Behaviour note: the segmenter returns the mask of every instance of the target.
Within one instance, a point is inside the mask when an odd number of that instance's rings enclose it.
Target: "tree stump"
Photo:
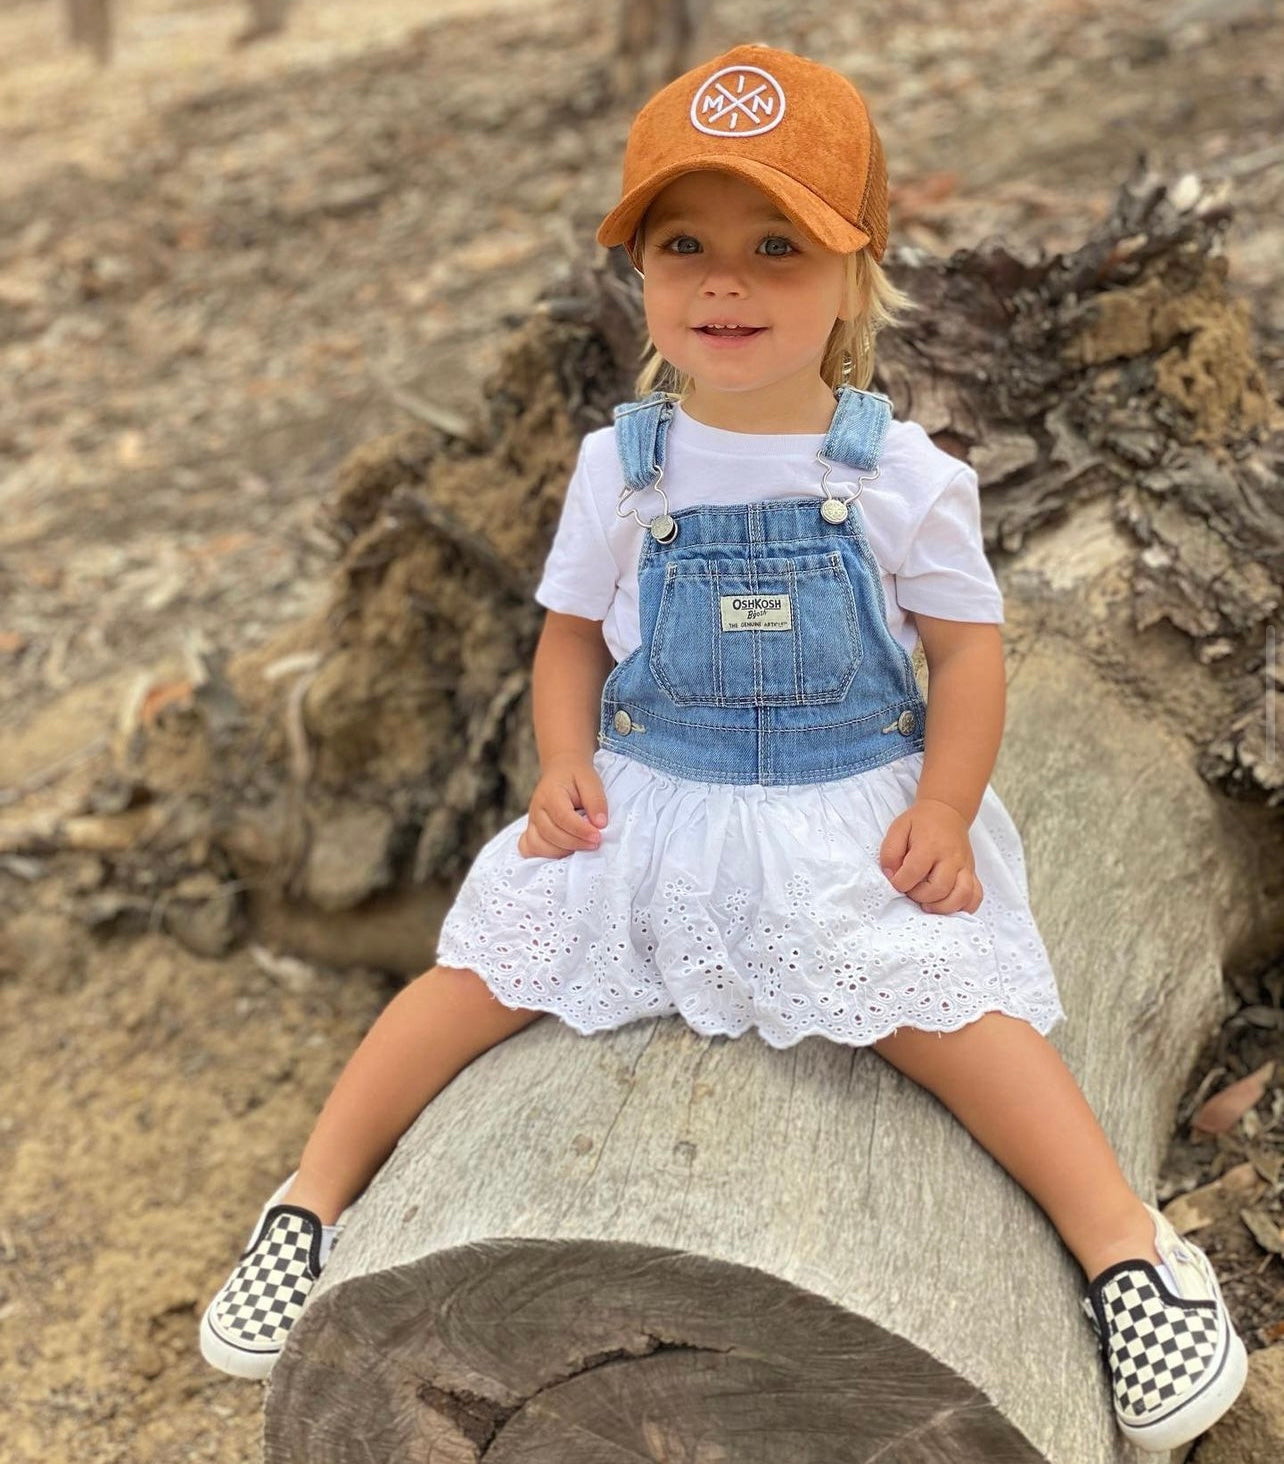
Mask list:
[[[67,38],[72,47],[83,47],[91,52],[100,68],[108,65],[112,59],[114,48],[114,20],[111,0],[65,0],[63,13]]]
[[[611,88],[615,102],[635,110],[651,95],[716,51],[709,44],[713,0],[617,0],[613,10],[610,56]]]
[[[811,1038],[782,1053],[755,1037],[703,1039],[671,1017],[587,1039],[546,1018],[474,1061],[423,1111],[360,1201],[270,1380],[264,1421],[267,1464],[295,1461],[669,1461],[674,1464],[1014,1461],[1097,1464],[1133,1458],[1115,1427],[1094,1337],[1078,1306],[1083,1277],[1042,1212],[941,1104],[870,1052]],[[893,337],[882,351],[881,389],[980,472],[986,530],[1007,603],[1008,727],[993,782],[1023,833],[1032,901],[1069,1017],[1053,1034],[1141,1194],[1150,1194],[1190,1062],[1223,1015],[1223,966],[1261,956],[1281,935],[1280,764],[1273,751],[1284,526],[1277,495],[1281,424],[1261,385],[1242,308],[1226,301],[1216,235],[1228,214],[1221,201],[1164,186],[1140,168],[1124,186],[1111,220],[1074,256],[1018,260],[997,245],[942,261],[892,261],[892,274],[930,309],[910,348]],[[496,677],[486,776],[454,790],[464,802],[484,787],[493,824],[472,834],[472,848],[523,807],[532,768],[500,728],[525,700],[521,686]],[[345,499],[380,550],[372,561],[348,547],[348,595],[375,561],[386,577],[394,550],[368,526],[393,502],[404,523],[440,524],[442,508],[387,457]],[[548,303],[547,315],[576,323],[600,307],[612,329],[568,327],[566,385],[603,380],[582,367],[619,340],[624,281],[599,265],[579,294]],[[463,559],[485,563],[486,503],[449,530]],[[440,827],[414,869],[427,878],[449,844]],[[496,606],[511,591],[492,547]]]
[[[293,6],[293,0],[248,0],[245,28],[234,36],[229,44],[232,49],[239,49],[285,31],[288,15]]]

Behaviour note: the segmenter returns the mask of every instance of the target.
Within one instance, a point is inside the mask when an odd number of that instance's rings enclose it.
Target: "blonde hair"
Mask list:
[[[860,389],[868,388],[874,376],[876,334],[886,326],[899,324],[903,315],[923,307],[894,285],[880,264],[873,259],[866,247],[844,255],[842,314],[830,331],[819,373],[832,390],[844,382]],[[648,337],[643,348],[644,363],[635,381],[634,391],[642,397],[657,389],[672,392],[685,399],[694,387],[693,378],[664,359]],[[644,232],[640,225],[630,249],[631,258],[640,259]]]

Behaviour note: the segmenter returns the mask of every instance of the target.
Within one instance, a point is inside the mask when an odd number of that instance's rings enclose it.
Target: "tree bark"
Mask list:
[[[716,1464],[971,1460],[1103,1464],[1133,1457],[1115,1427],[1093,1336],[1077,1306],[1084,1278],[1041,1211],[938,1102],[872,1053],[810,1038],[783,1054],[755,1037],[703,1039],[672,1018],[588,1039],[545,1019],[473,1062],[423,1111],[361,1200],[270,1380],[264,1426],[267,1461],[686,1461]],[[999,247],[892,271],[928,307],[912,336],[887,342],[881,382],[899,408],[979,467],[988,535],[1005,593],[1009,668],[1007,728],[993,782],[1023,833],[1032,901],[1069,1017],[1053,1034],[1138,1189],[1150,1196],[1187,1071],[1223,1015],[1224,967],[1260,956],[1281,938],[1280,784],[1272,746],[1284,518],[1269,491],[1278,481],[1280,423],[1261,386],[1242,309],[1226,300],[1215,234],[1227,215],[1218,200],[1181,196],[1138,170],[1101,233],[1070,258],[1019,261]],[[522,616],[510,555],[474,542],[487,508],[452,525],[403,505],[433,497],[365,475],[335,505],[352,532],[349,585],[413,522],[454,545],[458,574],[485,565],[494,603]],[[531,765],[497,729],[523,697],[491,670],[490,771],[455,790],[507,821]],[[585,370],[585,336],[570,328],[564,382],[587,382],[592,401],[571,400],[557,433],[600,415],[599,374]],[[581,297],[609,310],[627,284],[598,269]],[[420,874],[444,868],[451,843],[441,828],[418,846]],[[398,504],[396,523],[371,529],[386,504]]]

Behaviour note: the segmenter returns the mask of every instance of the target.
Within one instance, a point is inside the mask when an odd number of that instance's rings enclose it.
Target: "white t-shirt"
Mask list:
[[[880,567],[890,631],[911,654],[918,637],[912,611],[955,620],[1002,623],[1003,598],[982,546],[978,478],[970,466],[936,446],[919,423],[893,419],[882,447],[879,478],[866,482],[858,500],[870,546]],[[641,643],[637,567],[644,529],[630,513],[622,517],[615,512],[623,482],[613,425],[585,434],[560,519],[534,599],[548,609],[603,622],[603,636],[618,664]],[[689,416],[679,403],[669,422],[663,482],[670,512],[700,504],[720,506],[807,495],[821,501],[822,466],[815,456],[826,434],[752,434],[711,427]],[[630,495],[629,504],[646,523],[664,509],[659,493],[649,489]],[[858,470],[833,463],[827,485],[836,496],[846,497],[858,483]]]

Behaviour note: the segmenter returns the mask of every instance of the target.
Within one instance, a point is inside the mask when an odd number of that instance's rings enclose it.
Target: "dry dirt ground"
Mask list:
[[[53,0],[0,0],[0,810],[20,811],[92,774],[94,752],[140,671],[175,665],[184,634],[243,650],[316,606],[326,593],[331,544],[313,528],[314,506],[349,449],[408,421],[408,401],[466,408],[560,255],[585,243],[610,203],[628,114],[609,94],[607,9],[584,1],[526,7],[509,0],[301,0],[286,36],[233,53],[241,7],[198,0],[126,0],[112,69],[65,50]],[[65,881],[99,878],[94,858],[53,879],[39,858],[0,858],[0,1400],[6,1461],[248,1461],[258,1457],[260,1390],[207,1370],[194,1349],[196,1321],[266,1195],[289,1169],[342,1062],[397,984],[383,973],[307,971],[249,951],[204,961],[157,932],[105,938],[75,927],[61,910]],[[757,38],[818,55],[850,73],[870,93],[893,171],[893,237],[944,254],[991,234],[1052,249],[1078,242],[1140,150],[1158,167],[1231,178],[1236,215],[1228,247],[1234,289],[1250,301],[1276,398],[1281,386],[1281,100],[1271,80],[1284,20],[1270,0],[1139,0],[1126,9],[1097,0],[905,0],[893,8],[725,2],[715,7],[714,44]],[[1253,1239],[1232,1209],[1204,1233],[1252,1348],[1278,1339],[1284,1319],[1280,1258]],[[1175,1140],[1165,1186],[1173,1194],[1246,1161],[1278,1182],[1282,1099],[1279,1078],[1231,1136],[1201,1146]],[[1278,972],[1239,993],[1260,1016],[1227,1029],[1192,1079],[1192,1094],[1254,1069],[1280,1048]]]

